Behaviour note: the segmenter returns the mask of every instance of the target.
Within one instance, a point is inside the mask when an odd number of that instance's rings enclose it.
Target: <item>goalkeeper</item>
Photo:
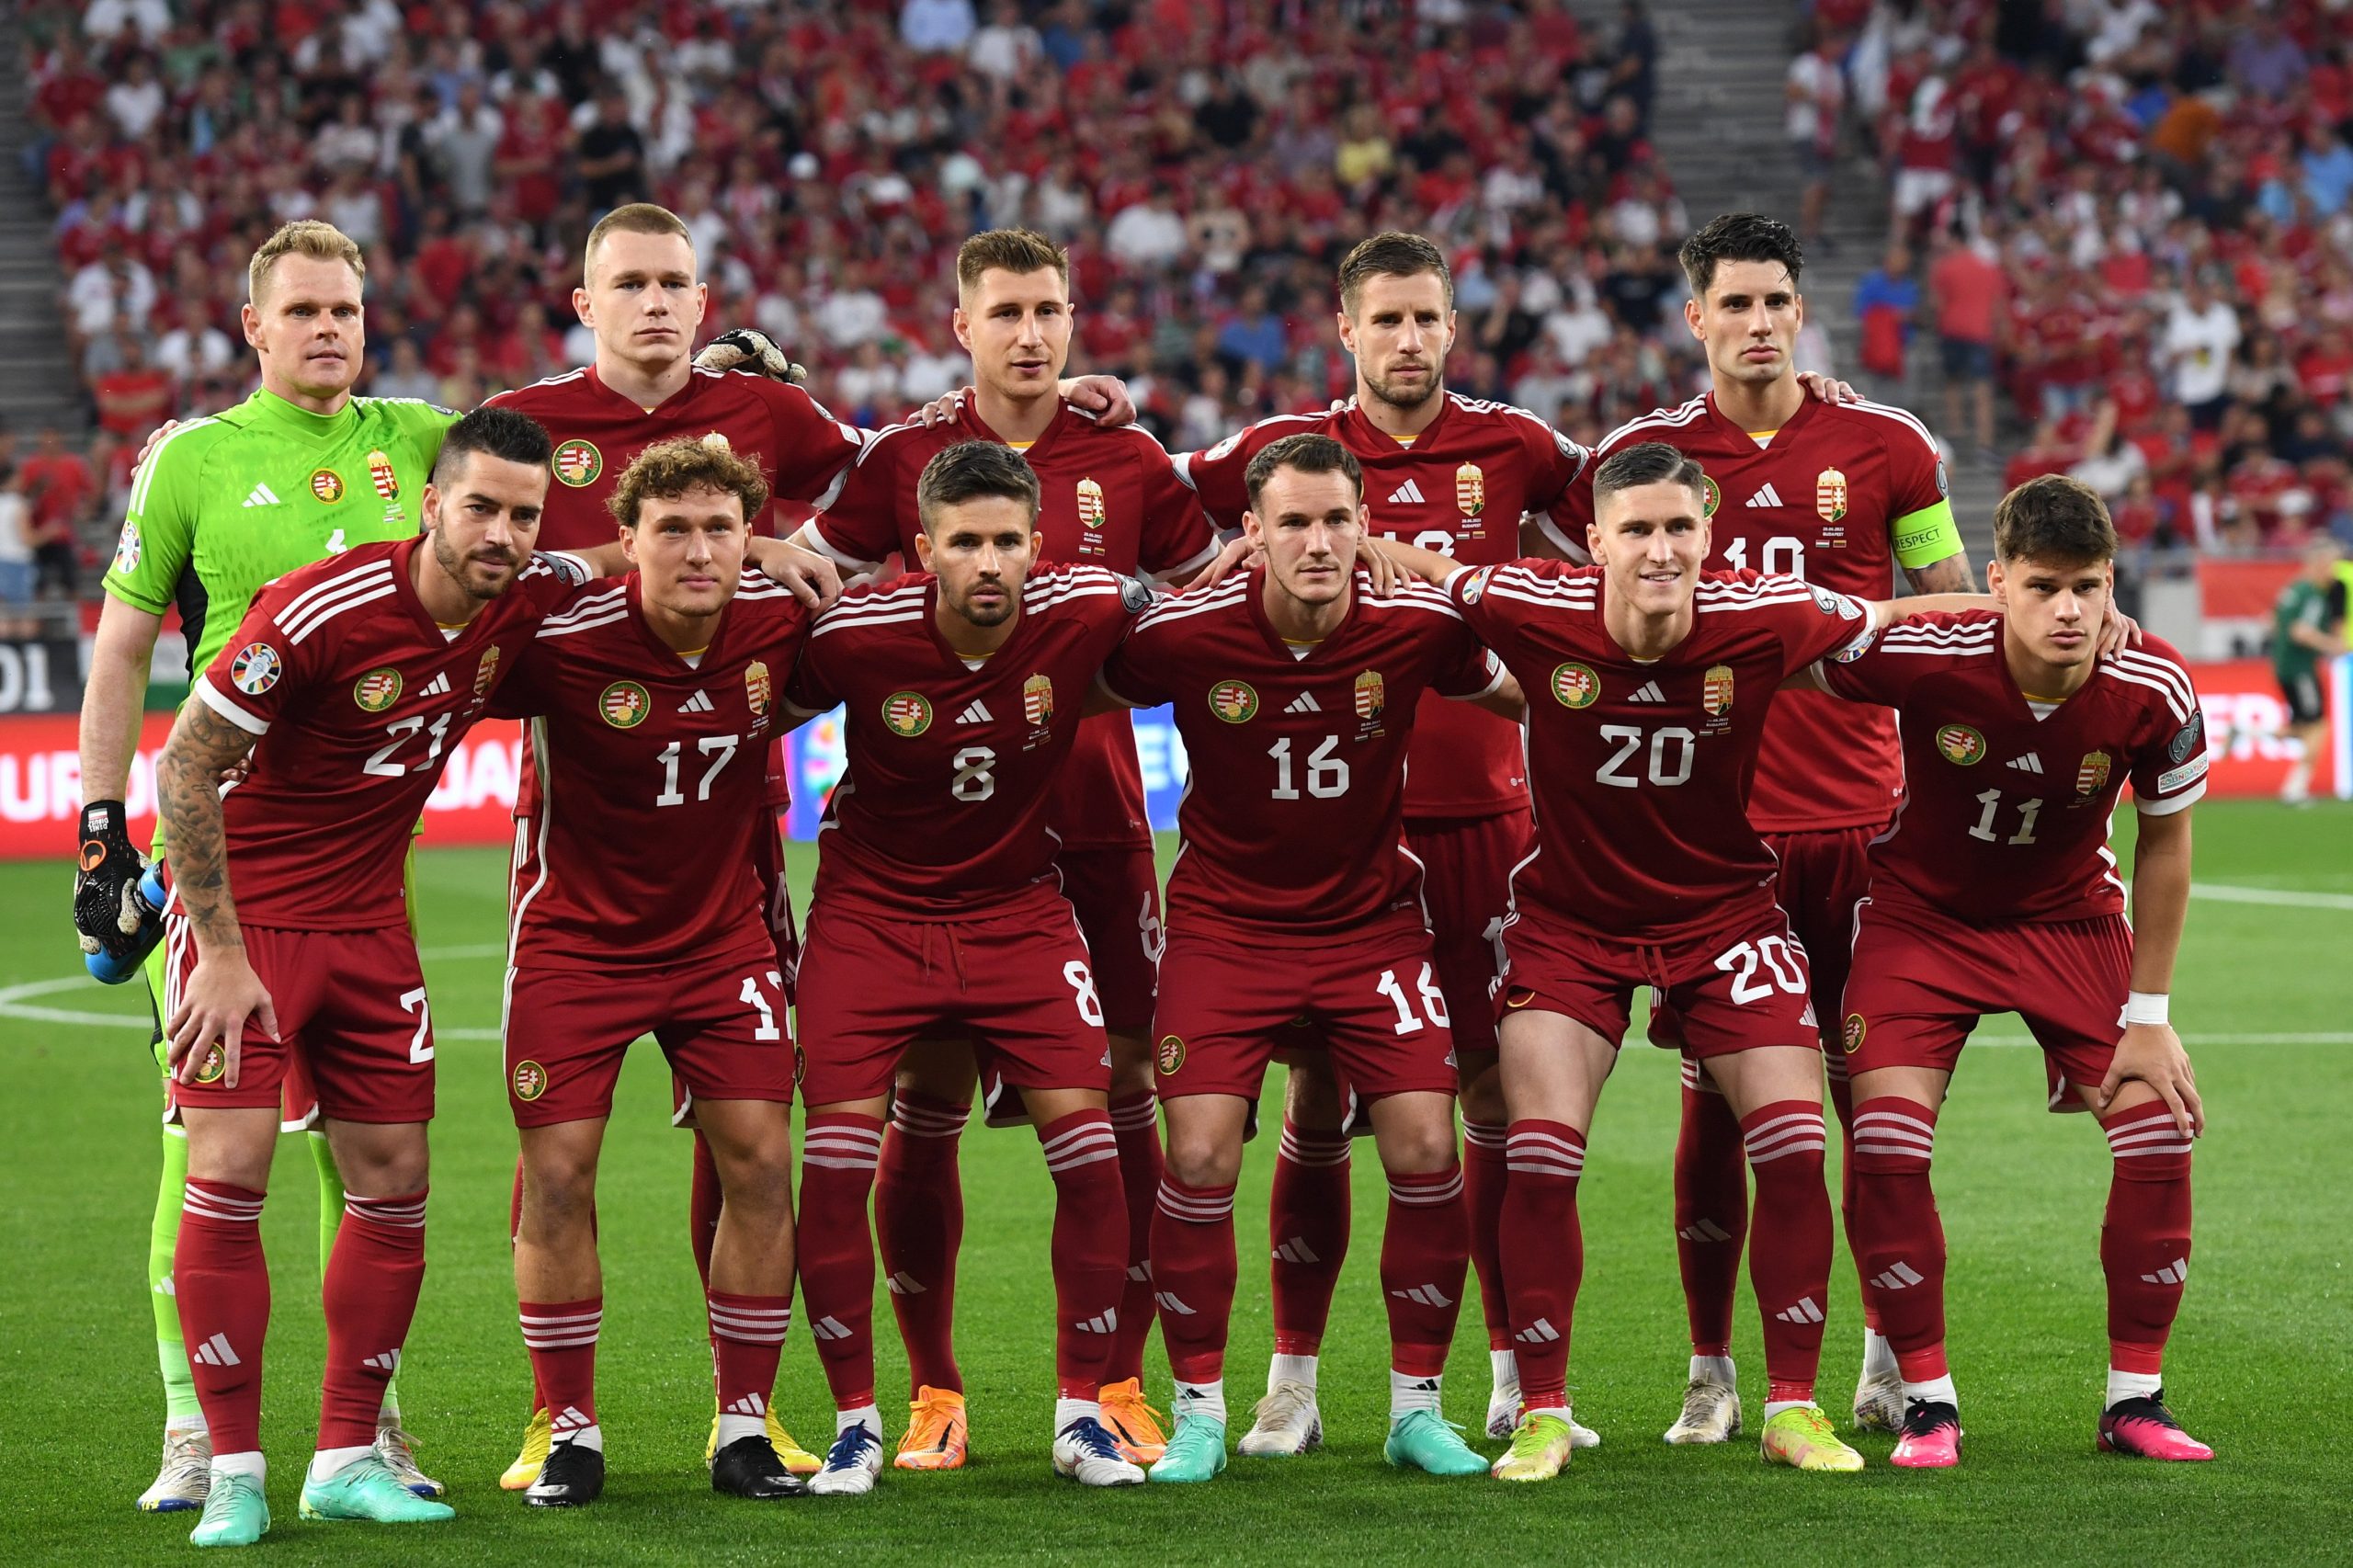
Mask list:
[[[167,607],[179,608],[192,673],[209,665],[244,617],[250,597],[268,580],[354,545],[416,534],[422,490],[453,413],[415,401],[351,396],[363,364],[362,258],[357,244],[325,222],[292,222],[254,253],[242,325],[258,358],[262,387],[241,404],[173,429],[151,449],[136,473],[91,657],[78,737],[85,801],[74,915],[85,951],[127,949],[135,935],[123,929],[142,862],[129,835],[124,801],[154,642]],[[188,1152],[166,1090],[163,1176],[150,1238],[149,1278],[167,1409],[162,1469],[138,1506],[158,1512],[200,1509],[210,1488],[210,1447],[188,1369],[171,1278]],[[287,1129],[306,1128],[320,1184],[320,1255],[323,1272],[343,1213],[345,1194],[303,1072],[290,1075],[282,1114]],[[442,1487],[415,1468],[392,1386],[387,1386],[376,1445],[379,1458],[419,1496],[439,1496]],[[160,985],[161,949],[147,963],[151,986]]]

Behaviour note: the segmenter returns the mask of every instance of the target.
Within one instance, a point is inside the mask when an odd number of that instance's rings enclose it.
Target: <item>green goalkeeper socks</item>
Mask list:
[[[172,1277],[188,1163],[188,1141],[183,1128],[166,1123],[163,1131],[163,1166],[155,1210],[152,1220],[148,1275],[156,1331],[158,1361],[167,1402],[167,1426],[182,1426],[202,1418],[185,1350]]]

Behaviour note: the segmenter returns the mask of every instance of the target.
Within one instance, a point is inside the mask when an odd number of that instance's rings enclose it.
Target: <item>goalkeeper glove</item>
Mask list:
[[[807,379],[807,369],[792,361],[781,347],[763,332],[754,328],[736,327],[720,335],[695,357],[696,367],[720,371],[739,370],[797,385]]]
[[[74,896],[74,920],[84,953],[126,953],[138,942],[146,915],[136,897],[137,885],[146,863],[129,836],[125,805],[117,800],[86,803],[80,817],[80,846]]]

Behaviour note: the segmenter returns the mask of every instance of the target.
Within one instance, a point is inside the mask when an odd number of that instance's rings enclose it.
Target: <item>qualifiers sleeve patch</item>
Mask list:
[[[233,658],[231,667],[231,680],[238,690],[249,696],[258,697],[272,688],[278,681],[283,672],[282,661],[275,649],[267,643],[256,642],[244,646]]]
[[[1910,568],[1922,567],[1961,552],[1964,547],[1954,519],[1949,500],[1940,497],[1937,502],[1895,519],[1890,526],[1892,546],[1899,564]]]
[[[2192,761],[2162,774],[2157,780],[2156,792],[2161,796],[2169,794],[2204,777],[2209,768],[2209,758],[2201,755]]]

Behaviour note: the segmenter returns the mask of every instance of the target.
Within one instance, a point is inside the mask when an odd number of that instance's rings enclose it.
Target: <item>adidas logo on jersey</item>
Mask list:
[[[1302,692],[1285,707],[1284,711],[1290,714],[1316,713],[1321,711],[1320,706],[1315,700],[1311,693]]]
[[[706,691],[698,689],[688,700],[680,705],[676,710],[680,714],[710,712],[715,710],[715,705]]]
[[[1768,483],[1744,504],[1750,508],[1768,508],[1779,507],[1785,505],[1771,483]]]
[[[276,495],[266,483],[257,483],[242,503],[244,508],[269,507],[282,505],[280,498]]]
[[[445,670],[435,676],[434,680],[421,689],[418,695],[422,697],[440,696],[449,694],[450,687],[447,673]]]
[[[976,699],[961,711],[956,721],[960,724],[993,722],[993,716],[983,701]]]
[[[2045,771],[2038,754],[2030,752],[2010,760],[2007,765],[2011,768],[2037,775],[2042,775]]]
[[[224,1334],[217,1332],[193,1352],[189,1359],[201,1364],[224,1368],[239,1366],[243,1361],[234,1352]]]
[[[1413,480],[1409,479],[1388,497],[1389,503],[1398,505],[1423,505],[1426,499]]]
[[[1631,695],[1629,700],[1636,702],[1661,703],[1665,700],[1663,692],[1655,681],[1646,682]]]

